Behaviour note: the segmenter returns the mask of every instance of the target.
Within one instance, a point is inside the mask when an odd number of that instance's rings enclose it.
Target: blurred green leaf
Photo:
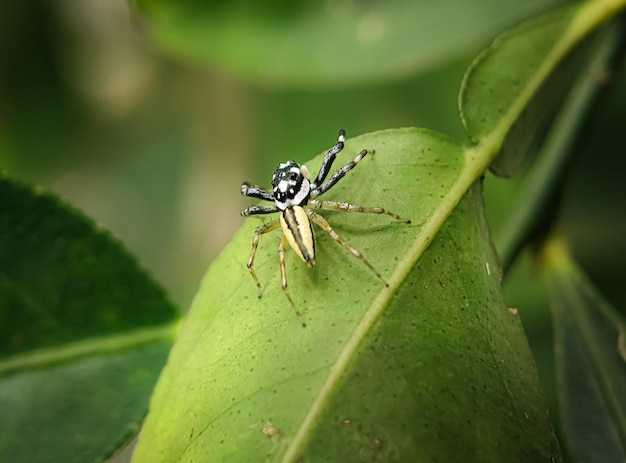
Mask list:
[[[476,59],[465,75],[459,99],[459,106],[463,123],[467,133],[473,143],[485,143],[485,139],[495,136],[501,140],[500,153],[491,166],[493,172],[501,176],[510,176],[518,170],[531,143],[544,123],[551,116],[566,94],[573,75],[572,70],[579,71],[574,64],[579,57],[574,53],[602,23],[615,16],[624,6],[623,0],[598,0],[554,11],[502,35]]]
[[[0,175],[0,410],[0,460],[14,462],[101,461],[135,433],[146,411],[147,399],[164,362],[176,330],[177,313],[162,291],[115,239],[49,193]]]
[[[589,120],[598,114],[594,110],[611,79],[599,77],[614,75],[623,60],[624,40],[623,26],[615,23],[614,27],[607,28],[596,39],[590,48],[589,60],[581,70],[539,150],[537,159],[524,174],[524,178],[511,208],[510,197],[508,204],[508,220],[505,227],[496,234],[495,242],[505,273],[520,250],[529,242],[546,233],[552,224],[555,206],[562,191],[564,179],[572,160],[583,140],[588,134],[584,129]]]
[[[579,462],[620,462],[626,460],[626,324],[571,259],[562,239],[553,238],[546,247],[546,277],[554,318],[556,371],[560,413],[564,432],[569,450]]]
[[[349,140],[338,164],[345,163],[363,148],[376,149],[326,197],[385,207],[413,220],[412,226],[380,216],[334,213],[326,214],[337,231],[356,247],[389,279],[387,289],[365,267],[323,233],[318,233],[318,265],[310,270],[290,252],[286,260],[291,293],[309,325],[301,328],[281,290],[275,238],[263,236],[255,267],[266,292],[260,301],[245,265],[257,220],[248,220],[209,270],[155,392],[135,455],[135,462],[218,460],[222,461],[361,461],[368,459],[387,461],[504,461],[547,461],[558,454],[531,357],[517,316],[504,305],[499,286],[500,276],[483,215],[481,186],[475,185],[460,204],[461,198],[474,182],[477,158],[466,157],[461,147],[433,132],[414,128],[374,133]],[[322,158],[318,157],[307,164],[314,172]]]
[[[416,2],[408,0],[396,2],[319,2],[311,1],[289,2],[213,2],[158,0],[137,0],[138,9],[148,21],[150,31],[158,43],[174,56],[202,64],[217,66],[248,80],[275,85],[310,87],[325,87],[397,79],[452,60],[476,46],[506,26],[559,3],[555,0],[535,0],[524,2],[504,0]]]
[[[339,252],[325,250],[335,245],[323,233],[319,240],[318,267],[308,270],[293,257],[288,263],[292,295],[302,308],[310,327],[301,331],[281,291],[274,245],[258,251],[257,272],[267,288],[262,301],[257,301],[245,267],[254,225],[249,220],[208,272],[184,330],[156,390],[135,456],[136,462],[200,460],[208,455],[219,461],[238,461],[263,457],[271,461],[356,460],[412,461],[417,459],[455,461],[531,461],[560,459],[536,380],[535,370],[514,311],[506,311],[499,287],[500,274],[485,226],[479,187],[472,187],[507,143],[523,143],[516,126],[548,90],[550,98],[563,90],[543,84],[558,75],[564,60],[600,26],[624,8],[625,2],[605,0],[555,12],[512,34],[493,47],[495,60],[479,59],[468,72],[461,97],[462,115],[475,146],[464,148],[432,132],[416,129],[382,131],[349,141],[355,152],[362,147],[377,151],[328,196],[367,205],[381,205],[412,219],[414,225],[380,224],[381,217],[332,214],[333,224],[389,278],[390,288],[378,286],[366,268]],[[505,66],[513,66],[519,78],[511,92]]]

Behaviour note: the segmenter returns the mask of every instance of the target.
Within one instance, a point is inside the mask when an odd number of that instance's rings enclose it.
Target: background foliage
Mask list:
[[[54,2],[4,2],[0,7],[0,168],[53,189],[117,235],[143,261],[181,307],[187,308],[207,265],[242,223],[237,212],[248,203],[239,196],[239,185],[244,178],[264,185],[277,161],[292,158],[303,161],[328,146],[328,135],[344,126],[351,135],[388,127],[419,126],[438,130],[460,140],[464,138],[456,107],[456,96],[463,73],[475,55],[500,31],[559,3],[548,1],[526,2],[522,8],[519,2],[472,2],[472,14],[464,9],[467,2],[439,2],[429,10],[413,12],[421,23],[407,23],[375,60],[363,61],[356,47],[319,56],[297,55],[313,65],[287,81],[244,66],[256,52],[246,28],[301,15],[311,21],[301,26],[308,29],[318,26],[313,6],[303,3],[289,7],[278,2],[271,14],[255,14],[242,23],[234,2],[213,2],[223,39],[221,53],[181,54],[165,33],[150,35],[150,26],[130,15],[126,3],[92,0],[78,4],[62,0]],[[626,295],[621,276],[626,249],[624,242],[626,185],[621,179],[626,141],[618,135],[625,117],[626,84],[617,77],[611,97],[582,140],[563,189],[560,223],[570,240],[574,254],[607,299],[622,308]],[[553,389],[550,315],[542,285],[531,269],[530,257],[524,254],[505,280],[508,306],[519,308],[548,396]],[[497,237],[518,182],[486,178],[488,215]],[[346,1],[338,12],[363,23],[366,36],[377,29],[360,6]],[[137,4],[157,18],[186,18],[184,8],[171,13],[158,1]],[[358,64],[364,67],[358,84],[346,86],[344,68]],[[393,49],[408,57],[398,65],[380,65]],[[337,72],[316,75],[314,63],[337,62]],[[328,33],[331,38],[347,24],[342,22]],[[391,14],[402,15],[402,3]],[[172,35],[179,23],[171,21]],[[155,42],[171,53],[161,53]],[[192,8],[194,2],[179,3]]]

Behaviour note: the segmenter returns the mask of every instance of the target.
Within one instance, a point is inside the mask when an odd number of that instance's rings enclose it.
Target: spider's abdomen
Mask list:
[[[294,206],[284,210],[281,215],[280,221],[283,232],[289,244],[303,261],[310,267],[315,266],[315,242],[311,223],[308,215],[304,208],[298,206]]]
[[[303,206],[307,204],[310,196],[310,182],[305,174],[306,170],[293,160],[279,165],[273,174],[272,183],[274,197],[276,205],[283,211],[294,206]]]

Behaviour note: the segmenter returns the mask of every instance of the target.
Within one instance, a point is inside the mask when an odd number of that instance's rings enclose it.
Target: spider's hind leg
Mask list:
[[[302,326],[306,328],[306,323],[301,313],[292,299],[289,292],[287,281],[285,259],[285,246],[289,244],[287,239],[284,233],[279,243],[278,251],[279,259],[279,263],[281,275],[281,281],[282,289],[292,308],[295,314],[300,321]]]
[[[343,247],[347,249],[350,253],[362,262],[387,286],[389,286],[387,282],[377,269],[363,256],[361,252],[349,244],[345,239],[338,235],[329,223],[321,216],[310,209],[307,209],[307,213],[313,222],[314,222]]]
[[[278,219],[272,221],[257,228],[254,233],[252,246],[247,265],[247,267],[257,287],[258,298],[261,299],[262,295],[262,291],[260,282],[254,270],[254,261],[256,254],[261,234],[262,235],[268,233],[280,227],[280,223]]]

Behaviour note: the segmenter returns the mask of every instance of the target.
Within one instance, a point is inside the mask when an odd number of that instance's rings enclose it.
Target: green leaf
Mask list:
[[[537,461],[560,460],[533,366],[516,312],[505,307],[499,285],[500,274],[485,223],[480,186],[476,183],[505,144],[549,78],[560,70],[566,56],[587,40],[592,32],[626,6],[626,2],[603,0],[551,14],[559,24],[555,48],[529,65],[513,92],[505,92],[507,74],[478,62],[465,80],[461,106],[466,120],[487,121],[471,134],[477,144],[465,148],[436,133],[418,129],[388,130],[349,140],[339,163],[346,162],[362,148],[377,150],[327,195],[331,199],[384,207],[413,220],[412,226],[377,215],[327,213],[330,223],[387,277],[387,289],[361,264],[323,233],[318,233],[318,266],[308,270],[291,252],[286,258],[291,293],[310,325],[302,330],[281,291],[275,240],[264,235],[254,266],[266,292],[260,302],[246,268],[251,237],[259,222],[248,220],[209,270],[158,385],[134,456],[136,462],[219,460],[223,461],[364,461]],[[538,40],[528,40],[520,33],[510,45],[524,50],[519,59],[529,59]],[[308,164],[313,173],[321,161],[320,156]],[[480,86],[504,89],[494,95]]]
[[[137,5],[143,16],[147,18],[152,35],[161,46],[174,56],[212,67],[216,66],[249,80],[275,85],[292,85],[306,87],[324,87],[396,79],[449,61],[472,49],[506,25],[558,3],[554,0],[535,0],[523,2],[506,0],[415,2],[410,0],[391,2],[321,2],[311,1],[289,2],[209,2],[166,0],[138,0]]]
[[[546,247],[546,279],[549,290],[554,320],[556,372],[560,412],[563,430],[569,450],[578,461],[592,461],[615,462],[626,460],[626,324],[571,259],[562,240],[553,238]]]
[[[493,172],[501,176],[512,176],[521,165],[531,143],[565,96],[575,72],[578,72],[580,57],[576,53],[584,55],[585,50],[582,46],[599,26],[617,14],[625,5],[624,0],[598,0],[558,10],[527,23],[499,37],[475,60],[466,73],[459,98],[459,107],[464,127],[471,141],[476,144],[483,143],[493,137],[501,144],[496,148],[501,152],[491,166]]]
[[[325,213],[335,230],[355,246],[389,279],[387,289],[368,269],[325,234],[318,232],[318,264],[310,270],[291,252],[286,257],[291,294],[309,324],[301,329],[280,287],[275,237],[263,236],[255,267],[265,290],[262,300],[256,300],[256,288],[245,267],[254,229],[261,222],[249,219],[209,270],[159,382],[134,457],[135,462],[211,461],[434,461],[546,461],[558,455],[531,358],[517,315],[505,307],[499,287],[500,276],[484,219],[480,184],[476,185],[459,205],[460,199],[474,181],[475,158],[466,157],[461,147],[433,132],[416,129],[382,131],[349,140],[337,164],[345,163],[363,148],[376,149],[326,196],[331,199],[384,207],[413,220],[411,225],[378,215]],[[319,156],[308,164],[313,172],[322,160]]]
[[[176,311],[163,292],[115,239],[49,193],[0,176],[0,410],[0,460],[15,462],[51,461],[78,462],[103,460],[136,432],[146,410],[148,396],[164,362],[176,330]]]
[[[529,242],[544,234],[551,225],[556,199],[562,192],[564,178],[578,149],[583,143],[588,134],[584,129],[586,123],[597,115],[596,107],[610,80],[598,77],[613,75],[622,64],[624,35],[621,24],[615,24],[600,33],[590,48],[590,60],[581,71],[552,125],[532,166],[526,171],[514,200],[507,202],[508,218],[506,225],[499,233],[495,233],[495,242],[505,273],[521,249]]]

